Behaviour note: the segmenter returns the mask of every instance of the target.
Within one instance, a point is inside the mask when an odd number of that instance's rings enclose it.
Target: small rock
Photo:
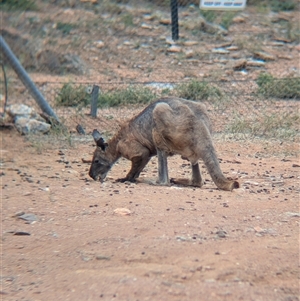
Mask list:
[[[126,46],[133,46],[134,45],[133,42],[127,40],[123,42],[123,45]]]
[[[277,58],[273,55],[266,52],[260,51],[254,53],[255,58],[257,58],[265,61],[274,60]]]
[[[147,21],[152,21],[154,19],[154,15],[149,14],[151,15],[148,14],[146,15],[144,15],[143,18]]]
[[[131,211],[129,209],[125,208],[116,208],[114,211],[114,213],[119,215],[126,216],[131,214]]]
[[[240,60],[235,60],[231,61],[228,63],[231,68],[235,70],[238,70],[245,69],[247,64],[247,60],[245,59],[238,59]]]
[[[14,216],[14,217],[18,217],[23,215],[26,213],[23,211],[18,211],[20,212],[16,212]]]
[[[233,18],[232,21],[234,23],[245,23],[245,21],[246,21],[244,17],[240,16],[237,16]]]
[[[109,256],[97,255],[96,256],[96,260],[110,260],[110,257]]]
[[[38,219],[36,215],[35,214],[29,213],[28,214],[24,213],[23,215],[19,215],[18,217],[19,219],[23,219],[23,220],[31,222],[36,221],[38,221]]]
[[[26,135],[30,133],[34,134],[39,133],[46,133],[50,130],[51,126],[50,124],[40,121],[31,118],[25,117],[18,117],[15,121],[15,125],[18,131],[22,134]]]
[[[177,53],[182,51],[182,48],[181,47],[176,45],[171,45],[173,46],[169,47],[167,51],[173,53]]]
[[[19,231],[17,231],[13,233],[13,235],[20,236],[30,236],[31,234],[27,232]]]
[[[234,45],[232,45],[228,47],[225,48],[230,51],[234,51],[239,50],[239,47]]]
[[[216,232],[217,236],[221,238],[225,238],[227,233],[227,232],[223,230],[220,230]]]
[[[254,67],[260,67],[265,66],[265,62],[261,60],[257,60],[251,59],[252,60],[247,60],[247,66]]]
[[[262,229],[262,228],[258,226],[253,228],[256,232],[261,234],[265,232],[265,229]]]
[[[104,47],[105,45],[103,41],[99,40],[95,42],[94,41],[94,46],[95,44],[96,48],[100,49]]]
[[[193,46],[198,44],[198,41],[184,41],[183,44],[185,46]]]
[[[291,43],[291,40],[284,37],[279,36],[275,36],[274,39],[275,40],[281,42],[287,43]]]
[[[153,27],[152,26],[145,23],[142,23],[141,26],[141,28],[146,29],[152,29]]]
[[[171,19],[167,18],[164,18],[160,20],[159,23],[165,25],[170,25],[171,23]]]
[[[300,213],[296,212],[286,212],[285,214],[289,216],[290,217],[300,217]]]
[[[186,58],[190,58],[194,56],[194,51],[191,49],[186,50],[184,51]]]
[[[212,34],[220,34],[225,35],[229,32],[228,31],[219,25],[213,23],[207,22],[203,23],[202,24],[201,29],[205,32]]]
[[[34,111],[35,110],[26,105],[22,104],[13,104],[6,107],[6,110],[9,115],[14,118],[17,116],[30,116]]]
[[[222,54],[226,54],[230,53],[230,51],[224,48],[214,48],[213,50],[212,48],[212,53]]]

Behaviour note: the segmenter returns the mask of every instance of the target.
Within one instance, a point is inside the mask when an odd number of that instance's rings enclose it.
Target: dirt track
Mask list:
[[[3,142],[1,150],[2,160],[2,288],[1,295],[4,300],[219,300],[281,300],[286,301],[299,300],[299,157],[295,155],[298,148],[297,144],[273,142],[234,142],[218,139],[216,145],[222,169],[227,176],[239,178],[242,188],[232,192],[218,191],[203,167],[202,169],[206,183],[202,189],[187,188],[174,186],[162,187],[142,183],[134,184],[114,182],[117,178],[123,176],[129,168],[129,161],[121,160],[114,166],[107,179],[102,185],[89,179],[87,173],[89,165],[82,162],[81,158],[90,159],[94,148],[92,141],[76,143],[74,147],[56,147],[45,142],[42,152],[14,131],[2,131]],[[170,159],[170,176],[190,177],[190,167],[177,156]],[[156,159],[152,159],[141,176],[142,182],[157,177]],[[33,214],[39,219],[31,224],[17,217],[23,212]],[[127,208],[131,213],[125,216],[115,212],[116,208]],[[14,235],[23,232],[31,235]]]

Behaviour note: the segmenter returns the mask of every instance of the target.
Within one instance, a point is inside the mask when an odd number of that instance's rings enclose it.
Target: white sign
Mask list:
[[[213,1],[205,0],[200,0],[200,9],[207,10],[241,10],[245,8],[246,4],[246,0],[218,0]]]

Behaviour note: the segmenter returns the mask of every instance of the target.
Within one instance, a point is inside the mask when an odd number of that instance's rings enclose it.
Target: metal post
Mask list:
[[[171,0],[171,11],[172,29],[172,38],[175,42],[176,39],[177,41],[179,37],[178,20],[178,0]]]
[[[31,79],[17,58],[9,47],[1,35],[0,37],[0,50],[4,55],[11,66],[17,74],[30,93],[44,113],[45,113],[51,117],[53,117],[56,121],[60,121],[59,120],[55,113],[50,106],[43,96],[32,81]]]
[[[93,87],[91,98],[91,113],[90,113],[92,117],[97,117],[97,107],[99,91],[99,86],[95,85]]]

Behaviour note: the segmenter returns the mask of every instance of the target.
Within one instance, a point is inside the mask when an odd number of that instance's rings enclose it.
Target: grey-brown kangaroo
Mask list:
[[[218,188],[230,191],[239,187],[239,182],[225,178],[220,168],[219,162],[212,142],[211,133],[211,125],[204,105],[193,101],[171,97],[159,99],[145,108],[142,112],[122,126],[120,130],[106,143],[97,130],[93,130],[93,136],[97,145],[89,172],[89,175],[95,180],[103,181],[113,165],[120,157],[124,157],[131,161],[132,165],[130,170],[126,177],[118,180],[122,182],[127,181],[133,182],[139,177],[140,173],[149,161],[152,156],[158,155],[158,183],[164,185],[170,184],[168,173],[167,161],[167,157],[176,154],[180,155],[191,162],[192,168],[192,176],[191,180],[185,179],[174,179],[172,183],[201,187],[203,183],[198,162],[199,159],[202,159],[208,170],[214,182]]]

